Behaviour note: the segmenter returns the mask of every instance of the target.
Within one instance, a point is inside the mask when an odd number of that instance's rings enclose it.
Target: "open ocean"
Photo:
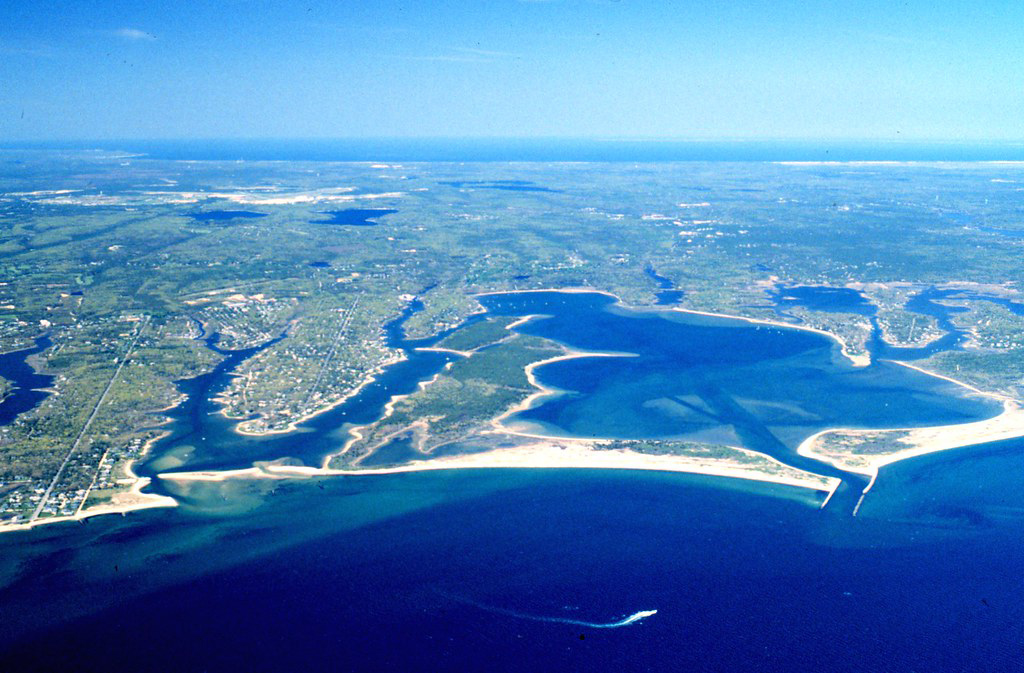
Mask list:
[[[1024,161],[1024,143],[992,143],[778,140],[770,141],[732,141],[544,138],[539,139],[491,138],[365,138],[361,139],[305,139],[99,140],[29,141],[0,143],[0,149],[41,149],[100,150],[132,153],[163,160],[330,161],[591,161],[597,162],[634,161],[641,162],[688,161]]]
[[[1015,671],[1024,656],[1023,497],[1015,484],[1024,465],[1019,442],[1012,447],[936,454],[895,467],[855,518],[818,509],[817,502],[796,488],[679,474],[618,471],[499,470],[426,473],[277,484],[238,482],[201,488],[177,511],[148,511],[0,537],[2,670],[151,671],[258,670],[525,671]],[[622,628],[590,628],[560,620],[610,623],[645,609],[658,613]],[[231,512],[196,506],[200,499],[244,501],[246,489],[264,491]]]

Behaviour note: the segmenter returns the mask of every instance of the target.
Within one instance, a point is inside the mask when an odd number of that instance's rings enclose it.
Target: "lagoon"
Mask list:
[[[680,311],[631,309],[617,304],[613,297],[596,293],[533,292],[482,296],[481,303],[494,315],[540,315],[517,330],[556,340],[577,351],[628,354],[632,357],[583,357],[552,362],[535,369],[535,375],[552,392],[531,407],[508,418],[505,425],[520,431],[563,437],[680,439],[742,446],[767,454],[794,467],[851,479],[826,465],[794,454],[797,446],[809,436],[826,428],[901,428],[964,423],[993,417],[1003,409],[997,402],[970,394],[969,389],[891,362],[875,361],[868,367],[855,367],[840,354],[837,342],[816,332]]]
[[[52,345],[50,338],[44,334],[36,339],[33,347],[7,353],[0,354],[0,375],[13,383],[12,388],[7,396],[0,399],[0,426],[10,424],[21,414],[34,408],[50,394],[45,389],[51,387],[54,376],[38,373],[28,362],[29,358],[42,352]]]
[[[378,219],[387,215],[399,212],[393,209],[373,208],[351,208],[342,210],[326,211],[322,215],[329,215],[328,219],[314,221],[315,224],[326,224],[352,226],[375,226],[379,224]]]
[[[766,670],[961,670],[982,659],[991,670],[1006,670],[1019,654],[1016,622],[1024,591],[1016,578],[1024,559],[1018,540],[1024,500],[1012,477],[1024,469],[1024,443],[1014,440],[919,457],[885,468],[856,518],[799,487],[697,475],[618,470],[471,470],[284,480],[154,481],[154,491],[175,497],[180,507],[43,527],[0,537],[0,669],[167,670],[331,668],[335,670],[708,670]],[[557,391],[504,421],[510,426],[556,436],[697,438],[742,444],[811,470],[830,469],[792,451],[802,437],[829,425],[931,424],[985,418],[999,409],[953,384],[888,362],[855,368],[828,337],[810,331],[663,309],[633,309],[599,293],[533,292],[481,296],[487,315],[541,315],[515,328],[582,350],[631,356],[563,360],[534,369],[539,382]],[[211,399],[250,351],[221,350],[213,333],[200,337],[225,359],[215,372],[179,383],[190,399],[172,413],[171,433],[136,470],[149,477],[166,470],[227,469],[280,458],[314,465],[343,442],[353,424],[373,420],[391,395],[412,390],[457,355],[415,349],[435,342],[406,340],[401,325],[423,305],[415,302],[387,328],[390,342],[409,356],[349,401],[304,423],[292,435],[258,438],[236,434]],[[863,479],[830,468],[857,488]]]

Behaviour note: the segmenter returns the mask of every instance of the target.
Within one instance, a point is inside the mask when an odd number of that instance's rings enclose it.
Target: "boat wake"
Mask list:
[[[656,609],[638,611],[617,621],[609,622],[592,622],[564,617],[537,615],[481,603],[462,597],[449,594],[442,594],[446,597],[472,606],[491,613],[522,619],[543,622],[565,624],[597,629],[608,629],[624,627],[641,621],[656,614]]]

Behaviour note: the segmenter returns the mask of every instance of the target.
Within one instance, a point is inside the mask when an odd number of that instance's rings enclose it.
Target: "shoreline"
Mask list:
[[[802,441],[796,450],[799,455],[822,461],[838,468],[870,477],[870,482],[862,493],[867,494],[876,482],[882,468],[914,457],[986,443],[1024,437],[1024,407],[1017,401],[998,394],[981,392],[980,394],[1002,400],[1004,411],[991,418],[975,422],[946,425],[903,428],[830,428],[814,434]],[[905,436],[893,439],[893,445],[902,448],[886,453],[867,454],[849,453],[842,455],[819,452],[817,445],[822,437],[832,434],[859,436],[903,432]],[[937,375],[954,383],[959,383],[954,379]],[[977,392],[973,386],[962,384],[967,388]],[[924,373],[930,373],[917,367],[912,367]]]
[[[110,503],[94,506],[71,515],[40,518],[30,522],[0,524],[0,534],[11,532],[31,530],[36,527],[65,522],[80,522],[93,517],[115,514],[124,515],[133,511],[166,507],[173,508],[180,506],[179,502],[173,497],[153,494],[145,494],[140,491],[151,483],[151,477],[138,477],[131,469],[131,463],[127,468],[128,478],[136,480],[128,491],[115,494]],[[120,498],[121,502],[113,502]]]
[[[853,366],[858,368],[869,366],[872,362],[870,354],[857,355],[850,352],[848,344],[840,336],[822,329],[801,325],[795,325],[778,321],[717,313],[692,309],[674,307],[666,310],[699,315],[744,321],[749,323],[801,330],[815,333],[830,338],[839,345],[841,354],[850,361]]]
[[[386,368],[408,359],[403,353],[383,362],[375,367],[357,386],[329,405],[308,413],[290,421],[285,427],[261,432],[256,432],[242,428],[246,419],[235,419],[228,415],[226,405],[217,398],[211,399],[223,407],[217,412],[229,420],[236,421],[232,431],[241,435],[257,438],[294,432],[298,430],[297,426],[334,409],[360,393],[363,389],[375,382]]]
[[[555,437],[542,437],[518,432],[504,425],[504,420],[516,413],[531,409],[536,401],[545,396],[565,392],[560,389],[548,386],[539,381],[535,373],[536,368],[556,362],[589,357],[637,357],[637,354],[627,353],[592,351],[582,351],[567,349],[565,353],[528,364],[524,368],[524,373],[529,383],[537,389],[523,400],[509,408],[488,422],[495,431],[507,434],[555,440]]]
[[[424,389],[431,384],[437,381],[440,376],[440,371],[429,379],[418,382],[416,391],[391,396],[384,406],[382,414],[373,422],[355,426],[350,429],[351,437],[347,440],[339,451],[329,454],[322,460],[320,469],[329,470],[329,464],[335,457],[345,454],[357,442],[365,438],[361,431],[372,425],[393,415],[397,403]],[[358,460],[365,459],[365,455]]]
[[[534,371],[537,367],[557,361],[586,357],[636,357],[629,353],[576,351],[568,348],[564,354],[525,365],[524,374],[537,391],[489,421],[493,431],[538,440],[535,444],[478,453],[413,461],[397,467],[354,469],[328,468],[331,459],[346,452],[362,435],[358,432],[370,424],[355,427],[342,449],[325,457],[321,467],[265,465],[235,470],[161,473],[158,478],[172,480],[222,481],[235,478],[271,478],[276,479],[393,474],[448,469],[551,469],[558,468],[647,470],[735,478],[794,486],[827,493],[826,504],[842,481],[835,477],[802,478],[769,473],[738,461],[718,460],[682,455],[636,453],[627,449],[596,449],[585,440],[574,440],[517,432],[503,425],[503,421],[513,414],[529,408],[541,397],[561,391],[541,384]],[[1024,410],[1019,402],[1001,394],[986,392],[964,382],[902,361],[890,360],[895,363],[947,381],[978,394],[1002,401],[1003,413],[980,422],[915,428],[850,429],[829,427],[801,441],[796,453],[872,478],[864,492],[871,490],[882,467],[905,459],[934,452],[1024,435]],[[868,459],[866,467],[850,467],[814,450],[814,445],[824,434],[846,432],[854,434],[903,430],[916,435],[906,449]],[[162,437],[158,437],[147,443],[141,456],[126,466],[128,477],[137,480],[127,492],[115,494],[128,502],[102,504],[72,515],[38,519],[30,523],[0,524],[0,533],[29,529],[42,525],[151,508],[180,506],[173,497],[141,493],[152,479],[136,476],[131,467]],[[474,297],[502,294],[557,292],[569,294],[600,294],[613,298],[618,306],[653,311],[672,311],[812,332],[831,338],[856,368],[871,364],[871,357],[849,354],[846,343],[838,336],[820,329],[775,321],[674,307],[631,307],[613,293],[591,288],[558,289],[508,290],[478,293]],[[344,403],[378,378],[385,368],[407,359],[403,352],[377,366],[355,389],[330,405],[289,422],[285,428],[259,433],[233,428],[239,434],[256,437],[293,432],[301,424]],[[394,396],[386,403],[383,418],[393,412],[393,404],[413,393]],[[510,330],[540,316],[528,315],[505,327]],[[468,356],[473,353],[427,347],[422,350],[442,350]],[[763,459],[788,467],[770,457],[750,451]],[[419,389],[436,379],[419,382]],[[180,406],[181,401],[164,411]]]
[[[679,307],[643,306],[628,304],[620,297],[611,292],[594,288],[575,287],[577,288],[547,288],[524,290],[492,291],[474,294],[475,297],[504,294],[549,293],[553,292],[569,294],[600,294],[613,298],[618,306],[631,310],[677,312],[733,320],[738,320],[750,323],[812,332],[830,338],[839,345],[841,354],[845,357],[856,367],[865,367],[871,364],[871,355],[856,355],[850,352],[848,344],[840,336],[818,328],[792,324],[773,320],[732,315]],[[518,322],[508,327],[518,326]],[[526,316],[530,319],[536,316]]]
[[[485,452],[415,461],[399,466],[351,470],[270,464],[229,471],[202,471],[159,474],[159,478],[169,480],[218,482],[236,478],[254,478],[277,479],[343,476],[368,476],[455,469],[614,469],[689,473],[709,476],[739,478],[804,488],[831,495],[842,481],[833,477],[807,478],[769,473],[738,461],[727,461],[682,455],[645,454],[622,449],[594,449],[588,442],[580,441],[545,441],[513,448],[491,450]]]

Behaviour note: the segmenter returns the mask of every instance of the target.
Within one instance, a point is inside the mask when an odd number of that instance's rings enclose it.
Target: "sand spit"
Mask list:
[[[268,464],[241,470],[164,473],[159,478],[168,480],[217,482],[235,478],[258,478],[279,479],[336,476],[366,476],[437,470],[466,469],[535,468],[618,469],[680,472],[738,478],[789,485],[830,493],[839,484],[839,480],[794,470],[765,456],[741,449],[736,450],[776,464],[780,473],[769,472],[762,466],[745,462],[680,455],[664,455],[644,454],[622,449],[598,449],[593,442],[570,440],[547,440],[512,448],[500,449],[479,453],[422,460],[394,467],[349,470]]]

